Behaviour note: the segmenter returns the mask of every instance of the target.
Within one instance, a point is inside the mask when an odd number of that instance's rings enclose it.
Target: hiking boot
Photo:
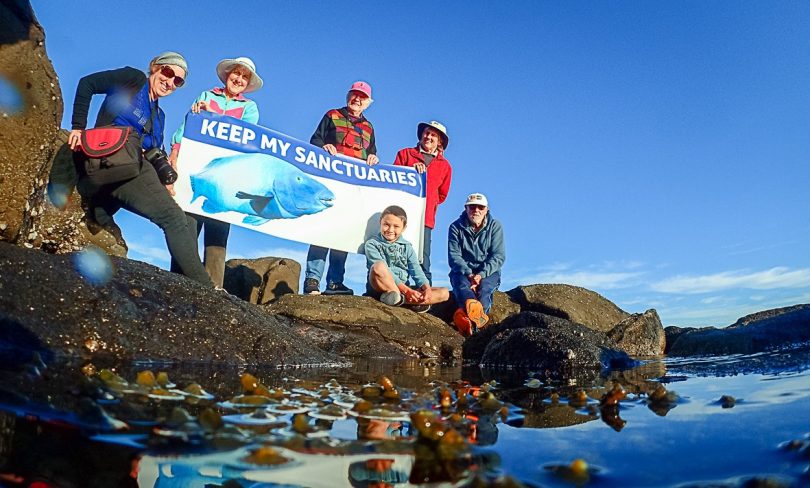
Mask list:
[[[383,303],[390,306],[399,306],[403,304],[404,298],[400,292],[396,291],[388,291],[390,292],[385,292],[380,295],[379,300]]]
[[[466,314],[476,327],[479,330],[485,327],[489,320],[488,316],[485,313],[482,304],[478,300],[472,299],[468,299],[465,304]]]
[[[353,290],[347,287],[342,283],[329,283],[323,293],[323,295],[352,295],[354,294]]]
[[[456,328],[461,334],[462,336],[467,337],[471,336],[473,333],[473,325],[469,318],[466,314],[463,309],[459,308],[455,312],[453,318],[453,323]]]
[[[406,304],[402,307],[417,313],[425,313],[429,311],[431,307],[429,304]]]
[[[304,282],[304,288],[303,293],[309,295],[320,295],[319,284],[319,280],[312,278],[307,278]]]

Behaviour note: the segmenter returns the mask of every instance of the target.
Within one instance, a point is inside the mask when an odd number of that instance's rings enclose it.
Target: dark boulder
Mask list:
[[[729,327],[719,329],[712,327],[685,330],[669,327],[666,329],[669,345],[667,351],[670,356],[677,356],[747,354],[777,350],[806,344],[810,339],[810,304],[803,304],[794,306],[763,311],[743,317]]]
[[[618,348],[633,356],[658,356],[664,353],[666,342],[665,333],[658,314],[653,308],[641,314],[633,314],[620,322],[607,332],[607,336],[615,342]]]
[[[287,258],[266,257],[255,259],[231,259],[226,262],[224,281],[224,288],[230,293],[250,303],[261,305],[274,300],[286,294],[297,294],[299,290],[299,283],[301,267],[297,261]]]
[[[104,286],[92,286],[79,275],[73,264],[76,254],[53,255],[0,242],[0,328],[5,331],[0,348],[13,347],[71,356],[107,355],[120,358],[205,361],[241,364],[307,365],[340,363],[340,359],[321,350],[288,328],[283,321],[266,314],[259,308],[223,292],[205,288],[181,275],[169,273],[144,263],[117,258],[111,260],[114,271],[112,279]],[[25,338],[24,344],[10,342],[15,338]]]
[[[463,355],[465,362],[471,361],[483,366],[499,367],[529,368],[547,372],[548,376],[564,375],[575,376],[578,370],[589,370],[596,371],[627,368],[636,364],[627,354],[616,349],[615,344],[604,334],[572,321],[536,312],[523,312],[509,318],[501,324],[488,327],[464,342]]]
[[[611,329],[618,323],[628,317],[628,313],[622,310],[611,302],[595,292],[576,286],[561,284],[535,284],[537,285],[521,286],[507,292],[514,302],[518,303],[523,311],[534,311],[579,323],[595,330],[605,332]]]
[[[410,357],[437,357],[448,359],[460,356],[462,338],[452,327],[430,314],[418,314],[403,307],[391,307],[371,298],[356,296],[285,295],[276,301],[264,306],[267,312],[288,317],[294,331],[305,339],[332,353],[353,357],[397,358]]]

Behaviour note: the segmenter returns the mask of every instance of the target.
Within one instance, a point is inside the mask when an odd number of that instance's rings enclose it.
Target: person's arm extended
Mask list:
[[[87,119],[92,96],[98,94],[110,94],[116,89],[128,86],[134,86],[140,77],[146,77],[143,73],[131,67],[118,68],[120,69],[97,72],[81,78],[77,86],[73,107],[71,126],[73,130],[84,130],[87,126]]]
[[[174,167],[179,151],[182,138],[184,133],[185,123],[185,117],[182,118],[179,128],[174,133],[171,140],[171,148],[170,161]],[[195,100],[192,104],[192,108],[198,103],[207,99],[206,92],[202,92]]]

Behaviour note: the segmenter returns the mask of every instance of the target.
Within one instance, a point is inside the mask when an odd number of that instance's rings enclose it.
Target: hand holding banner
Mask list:
[[[341,155],[332,156],[322,149],[272,130],[230,117],[205,112],[198,114],[188,113],[177,166],[179,177],[174,187],[176,200],[183,210],[279,237],[355,253],[362,251],[365,240],[378,232],[380,212],[389,205],[399,205],[408,213],[408,224],[403,235],[421,256],[425,203],[425,176],[408,167],[385,165],[369,166],[363,161]]]

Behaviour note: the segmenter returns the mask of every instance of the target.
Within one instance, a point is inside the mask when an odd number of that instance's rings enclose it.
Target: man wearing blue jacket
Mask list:
[[[453,319],[455,325],[462,334],[468,336],[485,326],[489,320],[487,315],[492,305],[492,295],[500,284],[501,269],[505,260],[505,248],[502,225],[490,215],[487,198],[483,194],[473,193],[468,196],[465,205],[465,210],[455,222],[451,224],[448,234],[448,259],[451,270],[449,275],[454,296],[459,308],[455,313]]]

